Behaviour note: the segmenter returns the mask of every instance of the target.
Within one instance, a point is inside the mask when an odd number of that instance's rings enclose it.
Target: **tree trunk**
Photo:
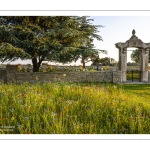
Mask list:
[[[41,64],[45,57],[43,56],[41,59],[39,55],[39,62],[37,61],[37,57],[33,57],[32,60],[33,68],[33,72],[39,72],[39,69]]]
[[[85,61],[83,55],[82,58],[83,70],[85,67]]]
[[[33,70],[33,72],[38,72],[39,70],[40,65],[39,64],[37,61],[37,58],[32,58]]]
[[[83,68],[85,68],[85,61],[83,61],[82,64],[83,64]]]

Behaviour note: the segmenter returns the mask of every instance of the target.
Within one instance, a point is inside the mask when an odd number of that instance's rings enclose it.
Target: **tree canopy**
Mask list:
[[[34,72],[38,71],[42,61],[46,59],[50,61],[66,62],[70,62],[79,58],[82,54],[88,53],[88,58],[93,56],[92,54],[98,55],[98,50],[95,50],[92,44],[94,37],[98,40],[102,40],[101,36],[97,35],[98,27],[103,27],[90,24],[91,20],[84,16],[78,17],[80,16],[6,16],[3,17],[0,17],[0,60],[4,62],[5,61],[13,61],[21,58],[22,60],[27,59],[32,59],[33,69]]]
[[[87,19],[87,17],[85,16],[83,16],[80,21],[80,23],[79,30],[83,32],[84,32],[84,36],[85,40],[83,45],[78,47],[76,50],[69,53],[60,55],[59,60],[59,62],[65,63],[68,62],[75,61],[75,62],[80,59],[81,59],[81,63],[83,64],[83,68],[85,68],[85,63],[92,61],[93,61],[97,58],[99,58],[99,53],[103,53],[107,54],[107,50],[95,49],[93,42],[94,39],[101,41],[102,41],[102,37],[96,33],[100,32],[98,30],[99,27],[104,27],[100,25],[95,25],[91,24],[91,21],[95,21],[92,19]]]

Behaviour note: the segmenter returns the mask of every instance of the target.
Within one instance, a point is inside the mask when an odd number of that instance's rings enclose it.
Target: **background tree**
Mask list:
[[[100,57],[96,57],[98,58],[95,58],[92,62],[91,66],[96,66],[101,65],[100,62]]]
[[[98,66],[96,65],[100,65],[104,66],[109,65],[113,66],[117,65],[117,61],[113,58],[107,57],[101,58],[97,57],[93,62],[91,65]]]
[[[107,51],[105,50],[95,49],[93,44],[93,40],[95,39],[99,41],[102,41],[102,37],[96,33],[100,32],[98,30],[99,27],[104,27],[100,25],[94,25],[89,22],[91,21],[95,21],[92,19],[87,19],[87,17],[83,16],[85,17],[82,17],[81,23],[80,30],[84,31],[85,33],[86,40],[83,46],[78,50],[77,51],[75,55],[76,59],[76,60],[80,58],[81,60],[82,65],[83,63],[83,68],[85,68],[85,63],[92,61],[98,57],[99,57],[99,52],[107,53]]]
[[[137,49],[133,51],[131,55],[131,60],[135,62],[135,63],[139,63],[140,61],[140,57],[139,56],[140,54],[138,49]],[[149,64],[150,62],[150,52],[149,54]]]
[[[135,62],[135,63],[139,63],[140,59],[139,61],[139,50],[137,49],[133,51],[131,55],[131,60]]]
[[[118,63],[114,58],[110,58],[110,66],[117,66],[118,64]]]
[[[99,54],[100,52],[104,53],[108,53],[104,50],[100,50],[94,49],[90,48],[92,49],[85,48],[85,51],[82,47],[82,49],[77,51],[75,55],[77,58],[75,60],[81,59],[81,62],[84,69],[85,67],[85,65],[86,63],[95,61],[95,59],[99,58]]]
[[[110,65],[110,57],[103,57],[105,58],[101,58],[100,61],[101,65],[105,66],[106,65]]]

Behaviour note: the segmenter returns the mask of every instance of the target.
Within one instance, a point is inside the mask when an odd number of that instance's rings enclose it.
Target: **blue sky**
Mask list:
[[[101,25],[105,27],[99,28],[98,34],[102,37],[103,41],[99,41],[95,40],[94,41],[95,48],[107,50],[108,51],[108,55],[100,54],[101,59],[103,57],[109,57],[113,58],[118,61],[118,50],[115,46],[115,43],[122,42],[126,42],[132,35],[132,31],[134,28],[136,32],[136,36],[143,41],[143,42],[148,43],[150,42],[150,16],[89,16],[95,20],[90,23],[92,23],[96,25]],[[11,64],[15,64],[22,63],[22,64],[31,63],[31,61],[21,61],[19,60],[14,62]],[[131,61],[130,57],[131,51],[128,51],[127,54],[127,60],[128,62]],[[71,65],[77,65],[81,64],[80,61],[75,62],[71,63]],[[50,61],[50,64],[54,64],[56,63],[51,63]],[[92,64],[90,63],[86,64],[88,65]]]
[[[132,31],[134,28],[136,32],[136,36],[143,41],[143,42],[148,43],[150,42],[150,17],[148,16],[125,16],[93,16],[91,17],[95,18],[94,24],[99,24],[105,26],[104,28],[100,28],[99,30],[100,30],[99,34],[102,36],[103,40],[103,42],[95,41],[94,43],[97,48],[104,49],[108,50],[108,56],[118,60],[118,50],[115,46],[115,43],[122,42],[126,42],[132,35]],[[129,51],[127,53],[128,56],[127,61],[131,61],[130,56],[131,52]],[[100,57],[106,56],[101,54]],[[134,48],[132,48],[132,49],[136,49]],[[127,50],[132,50],[130,49]]]

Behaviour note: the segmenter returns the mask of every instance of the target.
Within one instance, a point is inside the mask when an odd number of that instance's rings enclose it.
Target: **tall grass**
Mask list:
[[[128,90],[128,91],[116,85],[110,84],[84,84],[66,83],[60,82],[62,83],[49,83],[39,84],[41,83],[33,84],[25,83],[20,85],[14,84],[6,85],[0,85],[0,133],[3,134],[61,134],[130,134],[139,134],[150,133],[150,101]]]

